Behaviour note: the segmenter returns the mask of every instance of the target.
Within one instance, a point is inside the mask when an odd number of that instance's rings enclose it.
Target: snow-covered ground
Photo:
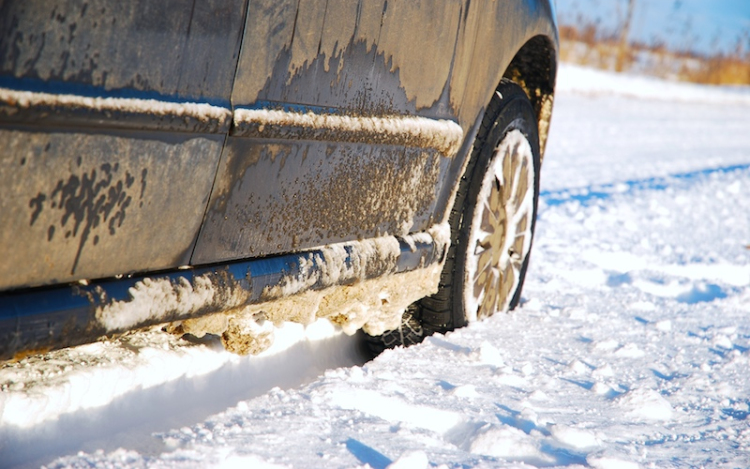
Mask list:
[[[265,467],[479,468],[484,467],[591,467],[595,468],[750,467],[750,132],[750,104],[747,90],[713,89],[603,73],[567,66],[562,71],[542,181],[539,222],[521,308],[411,348],[390,351],[365,364],[354,341],[319,323],[306,331],[295,325],[278,332],[278,346],[259,357],[241,358],[229,355],[212,342],[189,343],[161,334],[143,334],[60,352],[0,369],[0,467]]]

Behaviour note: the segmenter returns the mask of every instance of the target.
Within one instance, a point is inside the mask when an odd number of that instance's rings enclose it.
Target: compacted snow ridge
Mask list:
[[[201,340],[188,340],[156,330],[131,333],[117,339],[63,350],[5,365],[0,374],[0,468],[38,467],[61,454],[74,454],[81,450],[95,451],[103,448],[110,452],[121,446],[137,449],[145,454],[162,451],[164,444],[150,437],[151,433],[192,424],[241,401],[265,393],[276,386],[293,387],[309,381],[331,367],[363,364],[365,358],[356,339],[345,335],[328,321],[321,320],[307,326],[288,322],[274,329],[274,344],[263,353],[250,357],[243,357],[227,351],[215,336]]]
[[[0,373],[0,467],[142,468],[264,467],[283,468],[433,468],[560,467],[605,469],[628,468],[750,468],[750,132],[750,113],[739,97],[737,103],[648,96],[618,91],[619,82],[637,89],[642,79],[563,67],[559,80],[596,80],[612,91],[601,95],[563,87],[558,95],[544,164],[536,235],[521,306],[509,314],[497,315],[446,335],[436,335],[411,348],[390,350],[368,363],[329,359],[316,367],[304,361],[329,354],[351,339],[324,320],[311,329],[295,323],[286,350],[238,358],[222,350],[215,339],[188,341],[150,331],[6,365]]]

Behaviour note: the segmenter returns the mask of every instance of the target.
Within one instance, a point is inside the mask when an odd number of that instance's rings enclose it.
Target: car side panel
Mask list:
[[[228,127],[229,103],[244,22],[245,0],[213,0],[194,2],[171,0],[140,0],[124,2],[105,0],[13,0],[0,3],[0,118],[0,221],[0,290],[117,275],[130,272],[174,268],[188,263],[205,211]],[[191,116],[183,114],[185,102],[207,103],[220,118],[209,118],[200,114],[202,107]]]
[[[176,0],[140,0],[124,1],[102,0],[8,0],[0,3],[0,83],[75,94],[168,98],[228,105],[232,86],[243,26],[246,0],[207,0],[192,2]]]
[[[506,1],[472,0],[463,13],[453,71],[449,83],[451,108],[456,109],[457,120],[464,129],[466,141],[463,152],[451,162],[451,166],[436,204],[438,219],[447,215],[452,205],[459,179],[464,173],[471,151],[471,147],[486,106],[516,53],[532,38],[540,36],[549,42],[554,53],[551,62],[539,67],[539,73],[549,73],[551,81],[550,93],[554,86],[557,44],[558,40],[553,0],[510,0]],[[545,117],[540,114],[538,120],[549,119],[549,114]],[[546,82],[548,77],[539,78]]]
[[[418,108],[430,108],[440,99],[450,72],[462,2],[454,0],[425,2],[372,0],[353,1],[343,0],[250,0],[246,30],[232,98],[234,106],[247,106],[262,101],[293,103],[336,108],[347,113],[362,114],[415,114]],[[451,114],[444,108],[444,117]]]
[[[0,233],[0,287],[64,282],[84,278],[98,278],[145,269],[163,269],[188,264],[212,181],[212,175],[224,136],[107,131],[92,133],[54,129],[5,128],[0,130],[0,148],[6,149],[0,155],[0,181],[4,194],[0,200],[3,228]]]
[[[346,240],[416,232],[444,220],[485,105],[516,50],[535,34],[555,39],[553,12],[548,0],[347,1],[334,0],[215,0],[191,3],[145,0],[130,2],[58,0],[19,0],[0,3],[0,87],[59,95],[133,99],[166,104],[190,102],[209,103],[229,115],[239,109],[276,109],[303,114],[353,116],[358,118],[419,116],[439,122],[458,122],[465,140],[459,152],[444,153],[428,146],[350,139],[333,135],[311,140],[302,133],[282,140],[234,131],[224,140],[230,125],[223,118],[209,124],[178,114],[157,118],[152,109],[86,112],[34,106],[29,112],[0,105],[0,144],[15,150],[4,154],[0,185],[13,193],[0,202],[0,216],[7,221],[0,236],[0,255],[10,260],[0,270],[0,290],[174,267],[187,263],[207,263],[299,250]],[[142,192],[138,176],[147,173]]]
[[[218,176],[213,201],[192,262],[196,264],[241,257],[257,257],[282,252],[288,252],[348,240],[369,238],[390,233],[406,234],[430,226],[440,174],[447,169],[446,159],[436,151],[398,146],[376,146],[368,144],[303,141],[267,141],[245,138],[231,138],[225,151],[223,164]]]
[[[290,113],[343,116],[355,119],[389,116],[422,115],[437,120],[454,118],[444,95],[455,47],[461,1],[417,2],[318,0],[282,1],[250,0],[248,18],[232,101],[235,108],[280,109]],[[205,222],[196,249],[193,263],[275,254],[347,240],[422,231],[434,223],[435,200],[454,154],[443,154],[433,149],[410,144],[391,145],[373,141],[351,142],[343,129],[340,136],[332,133],[321,141],[311,141],[304,136],[285,142],[233,134],[228,141]]]

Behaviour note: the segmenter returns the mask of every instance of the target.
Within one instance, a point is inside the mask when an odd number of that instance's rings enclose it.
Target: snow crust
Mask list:
[[[446,156],[453,157],[459,150],[463,137],[463,131],[459,125],[453,121],[432,119],[412,116],[349,116],[345,115],[290,112],[278,110],[269,110],[237,109],[234,113],[234,121],[238,124],[257,124],[261,135],[273,127],[296,128],[330,132],[334,134],[357,134],[375,136],[385,141],[390,140],[402,141],[426,148],[434,148]]]
[[[260,307],[273,322],[285,317],[304,323],[316,318],[325,318],[342,327],[345,333],[352,335],[360,328],[371,334],[377,335],[400,326],[401,316],[406,307],[418,299],[436,292],[442,265],[437,263],[415,271],[396,274],[384,278],[366,279],[367,262],[364,256],[358,266],[356,262],[351,267],[361,280],[351,285],[308,292]],[[270,290],[273,295],[293,295],[305,285],[315,284],[318,280],[318,273],[307,276],[304,272],[301,277],[291,277],[280,286]],[[346,253],[325,249],[324,255],[335,263],[327,264],[336,268],[324,270],[321,274],[324,279],[336,278],[343,273],[348,278],[352,278],[352,273],[346,271],[350,269],[345,265]],[[373,253],[377,256],[395,256],[378,258],[394,263],[396,254],[399,250],[398,241],[388,247],[392,250],[382,249],[389,243],[379,240],[373,247],[381,248]]]
[[[69,108],[82,108],[97,111],[117,111],[167,116],[192,117],[204,123],[213,120],[222,122],[231,118],[231,111],[225,108],[202,103],[174,103],[149,99],[88,97],[73,95],[10,90],[5,88],[0,88],[0,101],[19,108],[25,109],[42,106]]]
[[[104,445],[68,447],[47,468],[137,467],[188,468],[251,465],[277,467],[436,467],[441,468],[554,467],[610,469],[625,468],[750,467],[750,321],[750,182],[750,147],[741,131],[748,118],[744,105],[692,103],[636,99],[620,95],[596,96],[565,92],[559,93],[544,167],[535,245],[520,308],[510,314],[498,315],[444,336],[433,336],[417,347],[388,351],[363,366],[331,367],[307,384],[277,387],[254,397],[223,401],[213,414],[123,440],[108,434],[122,449]],[[66,395],[63,387],[52,388],[52,378],[37,385],[23,373],[34,374],[38,364],[27,362],[6,368],[22,375],[0,380],[3,398],[48,391],[50,401]],[[152,362],[115,362],[134,376],[148,376],[146,365],[165,370]],[[165,406],[178,392],[161,401],[135,390],[131,413],[146,403]],[[107,368],[60,359],[59,366],[71,365],[70,372],[96,374]],[[6,403],[2,414],[21,415],[21,402]],[[222,381],[211,383],[208,400],[220,398]],[[208,345],[193,344],[196,355],[214,354]],[[295,360],[287,360],[276,368],[296,373]],[[116,353],[109,349],[88,355],[104,360]],[[51,432],[42,447],[65,436],[38,425]],[[0,446],[0,457],[12,456],[16,446]],[[12,428],[14,435],[19,428],[2,422],[0,429]],[[618,81],[622,78],[604,74],[602,80]],[[181,347],[163,351],[173,357]],[[30,410],[27,419],[42,421]],[[103,395],[112,389],[97,385]],[[651,125],[658,116],[663,126]]]
[[[109,331],[118,331],[127,330],[146,321],[167,318],[175,311],[179,311],[190,314],[212,306],[219,307],[216,297],[220,294],[224,297],[221,306],[228,308],[234,308],[244,304],[249,296],[243,289],[224,289],[220,291],[209,275],[203,275],[195,278],[193,284],[183,277],[176,283],[164,278],[160,279],[145,278],[129,289],[129,299],[120,301],[115,301],[97,308],[96,315],[98,321]]]
[[[442,267],[441,263],[423,266],[414,271],[373,279],[377,275],[395,272],[401,250],[399,240],[391,235],[378,238],[342,243],[321,248],[312,254],[299,255],[300,273],[283,277],[277,285],[265,289],[260,304],[248,305],[248,292],[242,288],[216,284],[208,274],[195,278],[192,284],[182,277],[178,283],[165,279],[144,279],[129,289],[129,299],[109,303],[96,309],[96,318],[109,331],[126,330],[146,321],[167,322],[174,312],[194,313],[208,309],[222,309],[226,311],[200,318],[172,323],[168,329],[181,333],[189,333],[202,338],[206,333],[223,336],[225,346],[238,354],[260,353],[273,342],[273,326],[290,321],[306,325],[315,322],[317,318],[328,318],[350,335],[362,328],[374,335],[398,328],[405,307],[418,299],[436,292]],[[435,225],[426,232],[400,238],[413,247],[415,242],[435,243],[436,249],[446,250],[450,240],[450,227],[446,223]]]

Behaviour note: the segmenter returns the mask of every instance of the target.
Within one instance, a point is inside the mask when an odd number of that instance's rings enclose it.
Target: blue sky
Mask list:
[[[743,43],[745,52],[750,49],[750,0],[637,0],[630,35],[630,39],[646,42],[663,41],[672,49],[690,49],[698,52],[733,51],[739,38]],[[627,0],[557,0],[557,12],[561,24],[576,24],[579,18],[596,23],[606,30],[613,31],[621,24],[625,16]]]

